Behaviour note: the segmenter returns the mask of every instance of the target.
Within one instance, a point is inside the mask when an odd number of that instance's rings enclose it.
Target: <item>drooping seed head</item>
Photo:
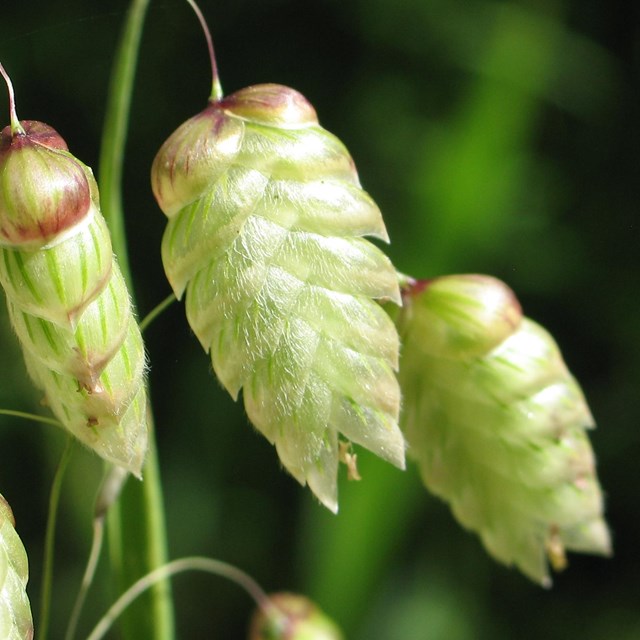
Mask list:
[[[15,134],[8,125],[0,134],[0,243],[6,246],[24,247],[45,245],[62,232],[78,223],[89,211],[91,200],[91,189],[85,169],[68,151],[65,141],[52,127],[37,121],[21,121],[23,130]]]
[[[398,426],[400,392],[395,373],[398,364],[399,340],[394,324],[376,300],[401,301],[397,272],[385,254],[363,236],[388,238],[380,210],[360,184],[354,162],[344,144],[319,124],[314,109],[298,91],[278,85],[267,84],[245,88],[225,98],[213,99],[205,110],[178,128],[157,154],[152,170],[152,184],[158,203],[169,220],[162,242],[163,265],[176,297],[186,296],[187,319],[206,352],[210,353],[216,375],[235,399],[242,388],[245,407],[252,423],[275,446],[282,464],[302,484],[307,484],[327,508],[337,512],[338,435],[368,449],[400,468],[404,468],[405,442]]]
[[[98,187],[90,169],[70,153],[64,140],[52,127],[37,121],[20,121],[17,116],[13,88],[9,77],[0,63],[0,73],[8,86],[11,124],[0,132],[0,283],[6,295],[13,327],[21,343],[27,370],[34,382],[45,394],[46,402],[64,428],[106,460],[140,476],[147,447],[148,429],[144,347],[123,277],[113,253],[108,226],[100,212]],[[2,624],[2,597],[0,593],[0,638],[19,638],[4,632]]]
[[[418,464],[425,486],[450,504],[456,519],[479,535],[487,551],[499,561],[515,566],[541,585],[550,586],[548,563],[556,570],[566,566],[565,550],[607,555],[611,552],[609,533],[603,514],[603,497],[596,473],[594,456],[586,432],[594,422],[579,385],[568,370],[553,338],[541,327],[521,314],[519,305],[506,285],[487,276],[466,275],[445,277],[408,287],[398,323],[404,344],[400,377],[404,398],[403,429],[409,444],[409,452]]]

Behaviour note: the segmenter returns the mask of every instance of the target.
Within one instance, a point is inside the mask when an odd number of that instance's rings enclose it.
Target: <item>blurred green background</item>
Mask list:
[[[393,242],[387,251],[401,271],[420,277],[467,272],[493,273],[515,289],[527,314],[551,329],[587,395],[599,427],[592,435],[614,540],[615,558],[607,560],[572,555],[568,572],[557,576],[552,590],[545,591],[488,558],[476,538],[458,527],[446,507],[422,489],[413,467],[404,475],[361,452],[362,483],[340,485],[340,515],[332,516],[280,469],[275,452],[248,424],[241,407],[222,392],[183,317],[182,305],[175,305],[147,331],[150,372],[166,498],[171,556],[210,555],[239,565],[268,589],[306,592],[342,624],[350,640],[640,639],[640,489],[637,470],[640,457],[640,348],[638,136],[640,17],[637,3],[600,0],[366,0],[200,0],[215,39],[223,86],[227,93],[258,82],[277,82],[298,88],[316,106],[322,124],[345,141],[356,162],[363,185],[381,205]],[[3,4],[0,20],[0,59],[14,79],[20,118],[48,121],[65,137],[72,151],[98,172],[98,149],[111,61],[127,5],[126,1],[37,0]],[[152,1],[142,45],[125,170],[125,204],[138,307],[142,316],[169,293],[158,253],[165,220],[152,199],[148,175],[153,155],[170,132],[205,106],[210,84],[206,47],[195,18],[184,1]],[[12,505],[31,560],[30,593],[37,612],[47,494],[65,438],[50,428],[1,417],[0,422],[0,490]],[[53,629],[63,629],[89,544],[91,505],[102,467],[91,455],[77,450],[64,488],[55,577]],[[180,638],[243,638],[251,603],[238,588],[220,579],[197,575],[174,580]],[[0,313],[0,407],[35,410],[38,400],[27,379],[3,309]],[[106,586],[100,583],[92,593],[85,630],[109,602]],[[0,121],[9,122],[4,89],[0,93]]]

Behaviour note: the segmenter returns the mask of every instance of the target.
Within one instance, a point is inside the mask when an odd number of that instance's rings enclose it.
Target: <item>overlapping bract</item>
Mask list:
[[[544,585],[550,584],[547,560],[558,570],[565,565],[564,549],[605,555],[610,552],[609,533],[603,518],[602,494],[596,475],[593,453],[585,431],[594,424],[580,388],[567,369],[555,342],[543,328],[521,315],[520,308],[511,291],[496,279],[478,276],[451,276],[414,284],[406,290],[405,305],[398,320],[404,346],[400,379],[405,397],[403,429],[426,486],[449,503],[458,521],[479,534],[487,550],[498,560],[517,567],[530,578]]]
[[[388,239],[378,207],[360,186],[351,156],[337,138],[319,126],[314,109],[297,91],[276,85],[258,85],[219,100],[180,127],[166,142],[155,159],[152,174],[153,191],[169,222],[163,239],[162,254],[167,277],[179,299],[186,290],[186,312],[192,329],[211,358],[217,376],[235,399],[241,388],[250,421],[276,446],[281,462],[303,485],[305,481],[328,508],[337,510],[338,432],[400,467],[404,465],[404,441],[397,425],[400,395],[394,372],[398,358],[398,336],[393,324],[374,299],[400,301],[396,271],[383,253],[362,236],[366,234]]]
[[[12,135],[8,128],[3,131],[0,152],[0,167],[3,177],[0,193],[0,282],[5,290],[12,324],[21,343],[28,371],[34,381],[45,393],[47,402],[58,419],[71,433],[105,459],[139,476],[147,448],[146,394],[144,380],[145,358],[141,335],[133,313],[127,288],[113,254],[108,229],[99,209],[97,186],[90,170],[69,153],[63,140],[54,130],[42,123],[26,121],[24,134]]]
[[[33,625],[30,605],[26,591],[26,586],[28,579],[28,562],[24,547],[15,529],[15,523],[12,511],[4,498],[0,494],[0,637],[4,640],[31,640],[33,636]]]

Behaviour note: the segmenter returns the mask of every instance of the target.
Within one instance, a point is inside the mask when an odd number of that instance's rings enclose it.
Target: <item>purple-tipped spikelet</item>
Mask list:
[[[33,636],[33,624],[29,600],[26,591],[26,586],[28,579],[28,562],[24,547],[15,529],[15,523],[12,511],[4,498],[0,494],[0,637],[4,640],[31,640]]]
[[[609,532],[603,517],[603,500],[595,469],[594,457],[585,429],[593,427],[593,420],[578,384],[570,374],[552,337],[541,327],[523,316],[513,292],[498,280],[486,276],[464,275],[443,277],[410,285],[405,292],[405,305],[397,320],[404,346],[400,378],[405,400],[402,426],[408,441],[410,454],[417,462],[426,487],[449,503],[458,521],[478,534],[489,553],[506,565],[515,565],[530,578],[544,585],[550,584],[548,560],[555,570],[565,566],[565,550],[599,554],[610,554]]]
[[[12,324],[21,343],[28,371],[36,384],[45,392],[47,403],[64,427],[103,458],[139,476],[147,447],[146,394],[144,380],[145,359],[143,345],[126,286],[112,251],[109,231],[99,209],[98,192],[91,170],[69,153],[65,142],[55,130],[42,122],[25,121],[3,129],[0,139],[0,282],[5,290]]]
[[[337,511],[336,477],[339,454],[338,433],[398,466],[404,467],[404,442],[397,424],[401,395],[396,377],[399,343],[395,327],[375,299],[400,302],[397,274],[386,256],[362,236],[369,235],[388,240],[379,209],[360,185],[352,158],[342,143],[319,125],[314,108],[299,92],[278,84],[253,86],[211,103],[204,111],[187,121],[164,143],[152,166],[152,185],[156,199],[169,220],[161,248],[166,273],[178,299],[186,292],[186,314],[193,330],[210,357],[219,379],[235,399],[242,388],[245,406],[252,423],[275,445],[282,463],[300,483],[307,483],[325,506]]]

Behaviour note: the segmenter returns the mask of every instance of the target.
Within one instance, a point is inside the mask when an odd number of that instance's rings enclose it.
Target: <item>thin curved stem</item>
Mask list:
[[[86,640],[101,640],[109,630],[114,622],[135,599],[158,582],[185,571],[202,571],[226,578],[237,584],[247,592],[264,612],[269,616],[277,615],[278,610],[255,580],[251,576],[231,565],[214,559],[202,557],[189,557],[170,562],[142,577],[127,589],[110,608],[92,631]]]
[[[94,509],[93,532],[91,548],[83,577],[68,624],[64,640],[73,640],[76,633],[77,627],[88,592],[93,582],[104,540],[105,518],[111,506],[116,502],[129,475],[127,471],[118,466],[111,466],[108,471],[97,494]]]
[[[4,409],[0,409],[0,415],[5,415],[19,418],[42,423],[43,424],[52,425],[58,427],[63,428],[63,426],[60,422],[55,419],[26,412],[14,410]]]
[[[65,473],[72,454],[75,441],[69,436],[54,476],[49,501],[49,506],[45,541],[43,571],[41,590],[41,602],[39,628],[39,640],[46,640],[49,626],[50,616],[54,556],[55,536],[57,517],[61,491]]]
[[[90,552],[80,588],[76,598],[65,636],[65,640],[73,640],[75,636],[81,613],[89,590],[94,578],[103,544],[104,534],[104,518],[95,518],[93,525],[93,534]]]
[[[129,265],[122,199],[122,173],[134,81],[137,64],[139,47],[147,8],[150,0],[132,0],[126,20],[125,27],[114,63],[108,97],[105,122],[103,130],[99,163],[99,184],[102,212],[110,228],[113,246],[130,292],[132,291],[132,280]]]
[[[154,320],[160,315],[172,304],[177,300],[175,294],[171,293],[145,316],[139,324],[140,329],[143,333]]]
[[[0,62],[0,73],[3,77],[7,85],[9,96],[10,119],[12,136],[21,135],[25,135],[25,132],[21,124],[17,115],[13,85],[8,74]]]
[[[188,4],[192,7],[202,27],[208,47],[212,74],[212,89],[209,100],[212,102],[216,102],[222,99],[224,95],[219,78],[218,68],[211,34],[203,14],[194,0],[187,0]]]

